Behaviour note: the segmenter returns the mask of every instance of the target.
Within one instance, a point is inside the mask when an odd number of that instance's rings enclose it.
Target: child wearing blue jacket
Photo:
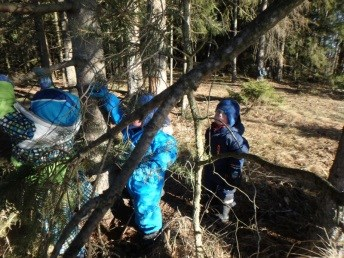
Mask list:
[[[28,109],[16,101],[14,87],[10,79],[6,75],[0,74],[0,128],[8,135],[11,140],[12,146],[12,155],[11,160],[16,169],[28,164],[32,168],[37,169],[36,173],[26,179],[25,183],[32,193],[30,199],[35,200],[35,209],[41,222],[43,230],[48,236],[50,231],[53,238],[57,238],[65,223],[70,219],[75,207],[69,207],[70,202],[74,204],[76,198],[85,201],[89,198],[92,187],[88,181],[80,174],[79,181],[82,182],[81,189],[83,196],[80,198],[79,194],[74,194],[77,190],[76,184],[70,184],[73,186],[68,188],[68,193],[61,202],[61,208],[64,214],[61,218],[62,222],[58,221],[53,222],[53,210],[49,210],[45,215],[46,204],[54,195],[53,189],[47,189],[50,184],[61,185],[67,172],[66,162],[74,152],[74,140],[81,124],[81,105],[78,97],[68,92],[53,87],[52,82],[49,78],[40,80],[40,84],[41,90],[35,93],[31,101]],[[74,235],[64,243],[64,248],[68,248],[68,243],[73,239]],[[27,189],[22,189],[23,192]]]
[[[229,152],[244,153],[248,153],[249,149],[249,145],[247,140],[243,136],[245,128],[241,122],[240,113],[240,107],[237,101],[233,99],[226,99],[219,102],[215,111],[214,121],[206,131],[205,138],[206,148],[207,154],[216,155]],[[235,206],[234,194],[241,181],[242,173],[242,168],[244,163],[244,159],[237,159],[229,156],[228,158],[218,159],[214,163],[206,165],[204,169],[203,185],[223,201],[222,212],[217,216],[224,222],[228,222],[229,216],[230,208]]]
[[[162,228],[162,212],[160,206],[160,202],[164,184],[165,171],[176,161],[178,149],[176,140],[173,136],[160,129],[153,139],[144,157],[129,179],[126,186],[133,201],[135,217],[135,221],[139,229],[143,235],[143,240],[154,240],[158,235]],[[99,99],[100,106],[109,116],[113,123],[118,124],[123,118],[128,111],[120,104],[120,100],[113,94],[108,91],[107,87],[102,87],[97,89],[96,87],[91,91],[91,96]],[[123,141],[129,144],[132,151],[141,137],[147,124],[153,116],[155,109],[143,118],[135,121],[122,131],[123,137]],[[131,102],[129,106],[134,110],[147,103],[154,97],[150,94],[146,93],[138,96],[134,96],[130,99],[136,99],[135,103]]]

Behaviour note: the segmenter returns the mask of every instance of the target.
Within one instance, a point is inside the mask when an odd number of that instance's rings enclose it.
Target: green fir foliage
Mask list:
[[[244,83],[240,93],[236,93],[229,90],[229,95],[240,103],[242,103],[246,105],[251,104],[259,105],[260,104],[270,104],[275,105],[281,103],[282,99],[276,92],[273,86],[266,80],[262,80],[256,81],[252,80]]]

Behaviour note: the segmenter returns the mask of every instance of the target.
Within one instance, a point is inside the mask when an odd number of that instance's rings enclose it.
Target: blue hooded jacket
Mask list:
[[[135,220],[138,227],[143,234],[150,234],[159,230],[162,228],[162,213],[160,207],[160,203],[161,195],[164,184],[165,171],[176,161],[178,152],[177,143],[174,137],[159,130],[153,139],[144,157],[127,182],[127,188],[134,202]],[[120,107],[120,102],[116,96],[108,92],[101,100],[101,104],[105,110],[109,112],[114,123],[118,123],[125,116]],[[156,110],[152,110],[142,121],[143,126],[134,128],[130,126],[122,131],[124,141],[129,142],[132,150],[133,150],[143,134],[145,127],[152,117]],[[142,106],[154,97],[151,95],[144,95],[138,98],[138,106]]]
[[[207,129],[205,136],[206,141],[206,149],[209,154],[216,155],[229,152],[244,153],[248,153],[249,149],[249,145],[247,140],[243,136],[245,129],[241,122],[240,113],[240,106],[234,99],[224,99],[217,105],[216,110],[220,109],[225,113],[228,119],[228,125],[219,125],[215,123],[212,123],[211,127]],[[212,164],[205,166],[204,184],[208,188],[213,191],[219,190],[220,196],[222,199],[221,191],[226,190],[230,190],[233,188],[227,184],[239,186],[241,179],[241,171],[244,163],[244,159],[238,159],[231,157],[217,160]],[[217,172],[220,176],[213,173]]]

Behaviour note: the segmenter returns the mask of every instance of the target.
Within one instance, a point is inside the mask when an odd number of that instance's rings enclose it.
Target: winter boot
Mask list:
[[[234,200],[234,194],[236,190],[237,189],[232,189],[234,190],[226,190],[224,191],[225,195],[225,197],[223,200],[223,207],[222,213],[216,215],[218,216],[223,223],[227,223],[229,220],[229,215],[231,208],[235,206],[236,204],[236,202]]]

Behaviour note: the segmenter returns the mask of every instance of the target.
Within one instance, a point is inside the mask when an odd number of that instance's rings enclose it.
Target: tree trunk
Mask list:
[[[233,35],[234,37],[237,33],[237,28],[238,12],[239,0],[234,0],[233,5],[233,18],[232,25]],[[233,58],[232,65],[232,80],[230,80],[234,83],[237,79],[237,58]]]
[[[328,179],[339,191],[344,192],[344,127],[342,133],[339,143],[336,155],[332,167],[331,167]]]
[[[284,56],[285,40],[285,36],[283,36],[280,40],[282,41],[279,43],[279,47],[278,52],[279,50],[278,57],[277,78],[277,82],[282,82],[283,78],[283,74],[284,60]]]
[[[128,85],[129,93],[131,94],[137,91],[143,84],[142,63],[140,49],[140,41],[139,37],[140,31],[139,27],[137,25],[139,22],[139,18],[137,15],[139,7],[135,6],[136,2],[131,2],[131,9],[134,13],[132,20],[132,25],[128,27],[128,32],[129,52],[130,56],[128,58]]]
[[[202,183],[202,178],[203,166],[198,165],[199,161],[203,161],[204,155],[203,129],[202,123],[200,117],[196,101],[193,92],[189,92],[187,96],[188,96],[188,100],[190,104],[190,107],[194,123],[195,132],[196,154],[197,164],[195,168],[195,185],[193,197],[193,209],[194,207],[193,220],[194,232],[196,251],[196,257],[201,258],[205,255],[203,246],[202,233],[202,229],[200,223],[201,201],[201,197],[202,189],[201,191]]]
[[[54,23],[55,31],[57,39],[57,43],[59,51],[59,63],[62,63],[64,60],[63,56],[62,39],[61,31],[60,26],[59,17],[58,13],[54,12]],[[66,77],[64,72],[63,71],[62,76],[63,85],[66,86]],[[65,70],[64,68],[63,70]]]
[[[186,1],[182,1],[182,8],[183,12],[182,27],[183,42],[184,58],[183,72],[184,74],[191,70],[193,66],[193,56],[192,58],[193,53],[191,37],[191,4],[190,0],[184,0]],[[187,95],[185,95],[182,100],[182,104],[181,109],[182,116],[184,116],[188,105],[189,105]]]
[[[344,248],[343,244],[344,238],[344,205],[335,205],[332,199],[331,199],[326,196],[325,200],[325,204],[326,210],[327,215],[324,222],[327,227],[327,231],[328,231],[332,241],[335,243],[339,250],[337,251],[344,253]],[[343,128],[341,136],[335,158],[329,174],[328,181],[331,182],[334,187],[341,192],[344,192],[344,128]],[[333,222],[333,212],[335,215],[335,219]]]
[[[166,12],[165,14],[166,5],[165,0],[148,0],[147,3],[147,11],[148,17],[147,22],[149,30],[147,31],[145,49],[146,53],[145,55],[149,60],[146,65],[147,72],[149,84],[149,89],[153,94],[157,94],[161,92],[168,87],[167,76],[167,64],[165,36],[166,34]]]
[[[41,14],[34,14],[35,25],[35,29],[37,34],[37,43],[40,59],[42,68],[43,67],[44,67],[48,68],[50,65],[49,50],[45,32],[44,23],[43,19]]]
[[[70,32],[68,29],[68,20],[67,15],[65,12],[61,12],[60,15],[61,26],[61,30],[63,46],[63,60],[66,61],[72,60],[73,56],[72,41],[71,42]],[[74,86],[78,83],[77,82],[75,67],[73,66],[69,66],[62,70],[64,70],[64,72],[68,86]],[[65,0],[59,0],[60,2]]]
[[[257,65],[258,75],[258,79],[263,79],[266,74],[265,65],[265,57],[266,41],[266,37],[264,33],[260,38],[259,41],[258,45],[257,58]],[[260,9],[262,13],[267,7],[268,3],[268,1],[267,0],[262,0]]]
[[[76,70],[78,90],[81,97],[84,112],[82,128],[83,136],[86,144],[95,140],[107,130],[107,125],[98,107],[97,101],[87,97],[87,93],[90,84],[97,81],[105,83],[106,79],[105,66],[100,27],[96,18],[96,12],[97,2],[94,0],[79,0],[74,3],[80,8],[68,14],[68,19],[72,34],[73,54],[73,58],[76,64]],[[108,173],[100,174],[101,170],[101,162],[104,156],[105,144],[98,146],[88,157],[89,164],[87,164],[91,169],[96,171],[98,184],[95,188],[99,194],[108,188]],[[108,214],[105,219],[109,221],[112,217]]]

